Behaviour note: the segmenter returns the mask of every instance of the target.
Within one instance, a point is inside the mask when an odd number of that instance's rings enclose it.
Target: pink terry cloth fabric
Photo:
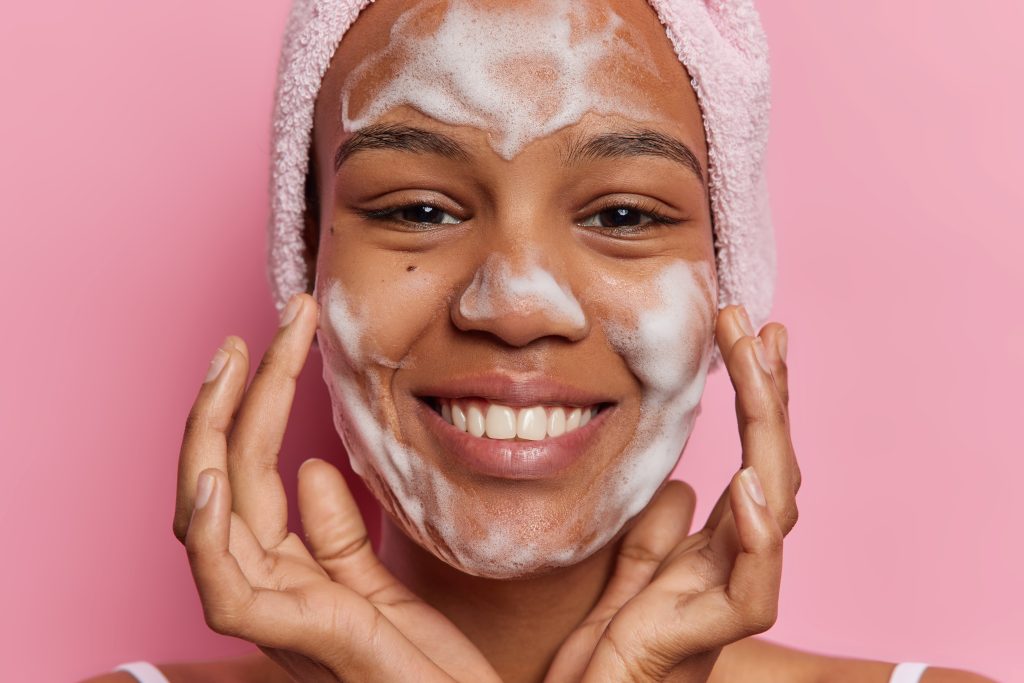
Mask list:
[[[720,290],[719,308],[736,303],[745,305],[755,326],[766,321],[772,302],[776,270],[775,247],[765,179],[765,157],[769,119],[769,71],[767,41],[753,0],[647,0],[658,15],[679,58],[688,70],[701,107],[709,151],[710,195]],[[315,101],[324,75],[344,34],[371,0],[295,0],[287,23],[279,67],[272,131],[271,215],[269,225],[269,275],[276,305],[281,311],[292,294],[308,290],[302,234],[305,191]]]

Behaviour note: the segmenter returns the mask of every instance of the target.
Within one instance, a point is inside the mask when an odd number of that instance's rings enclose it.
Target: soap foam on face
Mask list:
[[[365,332],[368,312],[356,310],[338,281],[329,282],[320,298],[324,317],[317,335],[324,356],[324,377],[332,398],[334,421],[354,468],[410,537],[439,558],[467,573],[494,578],[523,576],[539,569],[571,565],[581,561],[603,546],[647,504],[676,463],[697,416],[711,356],[717,288],[710,264],[676,261],[664,268],[653,280],[637,284],[606,278],[613,318],[600,321],[610,344],[625,360],[642,385],[640,417],[634,437],[606,473],[561,523],[528,524],[514,514],[484,514],[472,495],[455,487],[429,458],[411,448],[388,425],[378,407],[392,401],[379,377],[403,363],[376,354]],[[360,377],[367,379],[365,392],[361,387]]]
[[[497,253],[492,253],[477,272],[459,301],[459,310],[462,316],[471,321],[484,321],[511,314],[529,315],[540,312],[554,322],[563,322],[575,329],[584,328],[586,321],[582,308],[568,286],[558,282],[552,274],[533,261],[523,271],[517,273],[509,261]]]
[[[622,18],[610,11],[595,28],[584,3],[562,0],[534,3],[524,9],[510,2],[508,8],[476,7],[471,0],[449,0],[437,30],[425,36],[420,32],[438,3],[423,3],[401,14],[392,28],[388,45],[362,62],[349,74],[341,91],[342,127],[351,133],[374,122],[391,109],[406,104],[441,122],[487,130],[492,148],[505,159],[510,159],[530,142],[579,121],[586,112],[621,115],[636,119],[645,111],[634,90],[614,95],[599,92],[592,84],[609,60],[626,61],[637,70],[648,70],[649,58],[640,47],[626,43]],[[367,79],[378,78],[397,62],[399,69],[374,91],[372,99],[355,115],[349,110],[352,91]]]

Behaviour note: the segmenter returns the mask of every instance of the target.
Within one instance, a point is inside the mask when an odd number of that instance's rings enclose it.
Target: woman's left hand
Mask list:
[[[622,540],[614,575],[594,609],[564,643],[546,676],[546,681],[671,681],[691,683],[707,681],[723,646],[769,629],[775,622],[781,577],[783,538],[798,520],[795,496],[800,484],[800,474],[790,436],[784,327],[776,323],[767,324],[756,337],[742,309],[728,306],[720,312],[715,337],[736,393],[736,408],[741,440],[743,467],[732,479],[700,531],[688,536],[695,500],[691,487],[681,482],[669,482]],[[767,369],[757,359],[760,352]]]

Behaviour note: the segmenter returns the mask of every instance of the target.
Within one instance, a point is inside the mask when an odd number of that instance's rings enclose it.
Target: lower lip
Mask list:
[[[551,437],[537,441],[499,440],[473,436],[454,427],[422,401],[417,401],[420,417],[435,436],[444,452],[453,456],[470,469],[482,475],[515,480],[533,480],[553,477],[568,469],[585,454],[613,407],[603,409],[584,426],[558,437]]]

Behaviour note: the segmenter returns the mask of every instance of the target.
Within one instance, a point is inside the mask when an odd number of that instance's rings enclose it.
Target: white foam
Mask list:
[[[605,330],[610,343],[621,353],[644,387],[638,426],[632,441],[619,461],[620,484],[606,500],[605,509],[616,521],[610,525],[616,531],[647,505],[663,481],[668,477],[678,461],[698,416],[713,349],[717,294],[717,286],[711,266],[706,262],[690,263],[681,260],[663,269],[655,282],[655,304],[639,313],[635,329],[614,321],[606,321]],[[695,343],[696,338],[706,340],[699,348]]]
[[[439,121],[487,130],[493,150],[509,160],[530,142],[579,121],[585,113],[616,114],[638,119],[647,106],[632,89],[620,93],[599,92],[592,84],[610,59],[630,62],[631,68],[647,70],[650,60],[641,47],[628,43],[622,18],[611,11],[596,20],[585,4],[566,0],[532,3],[527,7],[479,7],[469,0],[451,0],[436,31],[424,35],[421,30],[439,3],[419,3],[398,17],[390,33],[389,44],[352,70],[341,89],[342,128],[349,133],[371,124],[392,108],[406,104]],[[349,110],[352,91],[366,79],[376,77],[397,63],[399,71],[377,88],[371,100],[355,115]]]
[[[517,273],[507,259],[497,253],[492,253],[478,271],[460,299],[459,304],[460,313],[468,320],[479,321],[490,320],[510,314],[527,315],[538,313],[545,315],[553,322],[563,322],[575,329],[583,328],[587,323],[581,306],[567,285],[559,283],[552,274],[536,263],[529,263],[522,272]]]
[[[404,363],[382,358],[365,332],[368,312],[357,309],[336,280],[329,283],[320,300],[326,314],[317,336],[324,356],[324,378],[331,394],[335,425],[349,454],[354,470],[364,478],[379,500],[390,508],[407,534],[430,552],[467,573],[495,578],[522,576],[541,569],[576,564],[606,544],[628,520],[642,510],[674,467],[695,423],[711,357],[717,294],[712,268],[706,263],[673,262],[648,282],[609,281],[606,296],[611,318],[600,321],[611,346],[622,356],[642,385],[639,426],[625,450],[572,510],[559,520],[527,519],[524,507],[498,512],[484,508],[475,494],[452,485],[441,467],[403,443],[383,416],[372,410],[391,401],[378,378]]]

